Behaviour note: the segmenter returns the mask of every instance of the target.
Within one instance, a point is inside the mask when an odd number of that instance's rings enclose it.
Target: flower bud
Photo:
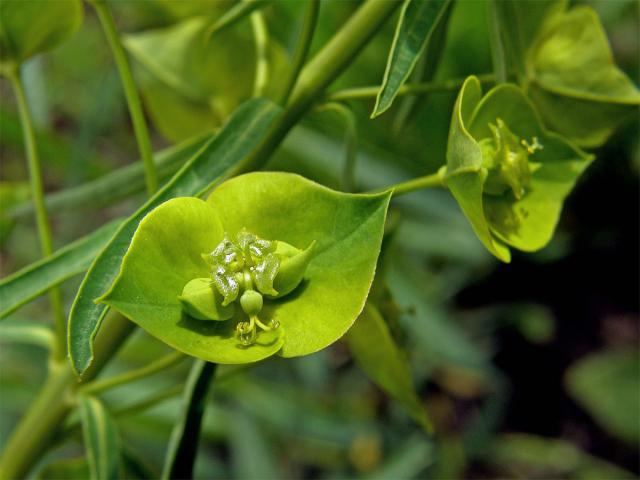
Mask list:
[[[311,259],[315,241],[305,250],[298,249],[284,242],[279,242],[276,250],[276,254],[280,259],[280,267],[274,281],[273,285],[278,295],[268,295],[273,298],[278,298],[288,294],[296,288],[301,282]]]
[[[243,310],[249,317],[257,316],[262,309],[263,305],[263,299],[262,295],[254,290],[246,290],[242,295],[240,299],[240,303]]]
[[[226,320],[232,318],[234,311],[234,305],[223,306],[222,298],[209,278],[197,278],[188,282],[183,289],[182,294],[178,296],[185,313],[198,320]]]

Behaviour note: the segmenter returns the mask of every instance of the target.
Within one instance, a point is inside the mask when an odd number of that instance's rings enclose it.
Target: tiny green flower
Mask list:
[[[504,84],[496,87],[483,96],[478,79],[472,76],[465,81],[454,107],[447,150],[447,162],[443,176],[444,182],[455,197],[478,237],[492,254],[504,262],[510,261],[510,246],[525,251],[535,251],[545,246],[551,238],[559,217],[564,199],[570,192],[579,176],[593,159],[559,135],[544,129],[534,107],[522,91],[514,85]]]

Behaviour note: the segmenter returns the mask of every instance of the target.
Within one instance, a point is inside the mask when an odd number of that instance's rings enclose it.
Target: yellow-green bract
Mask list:
[[[193,356],[217,363],[249,363],[276,354],[287,357],[310,354],[333,343],[349,329],[362,310],[372,282],[379,253],[390,193],[357,195],[336,192],[294,174],[278,173],[253,173],[234,178],[220,185],[206,201],[190,197],[182,197],[167,201],[148,214],[139,225],[122,265],[121,270],[110,290],[99,300],[118,310],[151,334],[175,348]],[[245,228],[262,238],[279,240],[293,246],[305,248],[315,242],[313,254],[300,285],[285,297],[274,299],[265,296],[262,312],[265,318],[276,320],[281,326],[273,331],[262,332],[252,346],[242,346],[235,334],[235,325],[246,316],[239,308],[235,308],[236,321],[204,321],[191,318],[184,313],[178,297],[189,280],[210,276],[209,268],[200,255],[213,250],[227,232],[232,237]]]
[[[533,106],[521,90],[514,85],[502,84],[482,96],[480,84],[476,77],[469,77],[465,82],[455,103],[449,136],[444,180],[471,224],[476,234],[490,252],[503,261],[510,262],[510,246],[525,251],[535,251],[545,246],[552,237],[565,199],[579,176],[593,159],[559,135],[545,130]],[[496,175],[495,169],[510,162],[512,168],[501,175]],[[506,183],[501,189],[500,182]]]

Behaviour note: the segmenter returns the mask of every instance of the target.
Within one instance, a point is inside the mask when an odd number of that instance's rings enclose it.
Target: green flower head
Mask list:
[[[564,200],[580,175],[593,159],[562,137],[544,129],[534,108],[523,92],[517,86],[506,84],[496,87],[483,96],[478,79],[470,76],[465,82],[457,98],[450,129],[444,180],[470,222],[476,234],[490,252],[504,262],[510,261],[510,246],[525,251],[535,251],[545,246],[552,237]]]

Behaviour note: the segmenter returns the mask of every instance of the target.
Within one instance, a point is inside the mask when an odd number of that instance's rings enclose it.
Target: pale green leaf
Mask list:
[[[78,399],[78,405],[82,427],[84,442],[92,479],[99,480],[112,480],[119,479],[118,475],[120,459],[120,450],[118,434],[116,427],[103,404],[96,398],[79,394]]]
[[[395,342],[387,325],[376,307],[368,303],[358,319],[346,335],[346,339],[354,359],[371,380],[402,405],[409,415],[426,431],[432,431],[424,406],[416,393],[411,375],[410,366],[404,353]]]
[[[380,90],[377,96],[376,103],[371,117],[373,118],[381,114],[390,107],[400,88],[409,77],[418,59],[428,44],[439,23],[443,18],[451,0],[405,0],[398,21],[395,34],[388,58],[387,65]]]
[[[273,104],[265,100],[252,100],[241,107],[222,130],[182,167],[177,174],[150,200],[126,221],[121,226],[105,249],[92,265],[82,284],[72,307],[69,322],[69,351],[73,367],[77,373],[82,373],[91,363],[93,356],[93,338],[106,311],[105,305],[95,305],[94,300],[105,292],[113,282],[117,275],[133,234],[141,221],[154,207],[176,196],[195,195],[206,190],[223,176],[259,143],[280,110]]]

